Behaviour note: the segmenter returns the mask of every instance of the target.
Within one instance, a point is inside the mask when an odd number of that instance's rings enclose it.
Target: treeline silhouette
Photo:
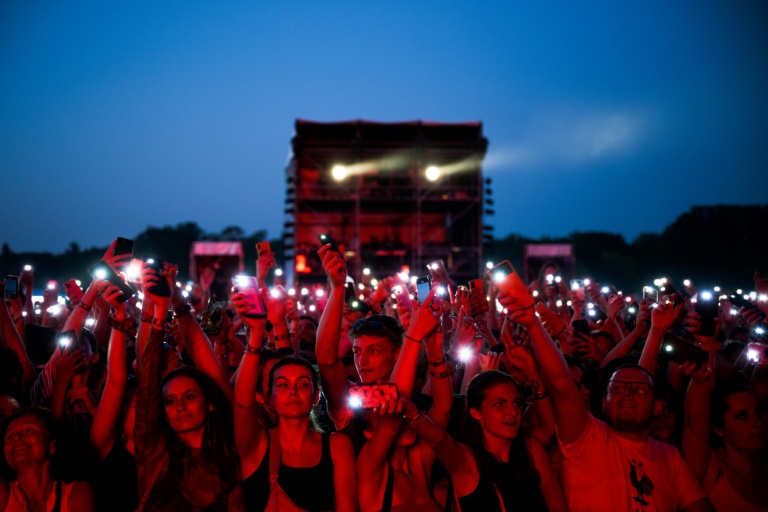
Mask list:
[[[622,235],[602,232],[579,231],[562,238],[528,238],[513,234],[484,246],[484,259],[494,261],[509,259],[517,268],[522,268],[524,245],[530,243],[572,243],[576,253],[576,276],[590,276],[601,282],[614,284],[619,290],[636,291],[656,277],[667,277],[677,284],[687,277],[699,285],[719,285],[728,289],[751,289],[753,271],[760,271],[762,275],[768,275],[768,205],[741,206],[720,205],[716,206],[698,206],[681,215],[660,234],[642,234],[629,244]],[[206,240],[243,241],[246,272],[254,273],[255,243],[265,240],[266,232],[261,230],[247,236],[240,227],[230,226],[217,233],[206,233],[195,222],[185,222],[175,226],[151,227],[134,237],[136,258],[154,258],[179,263],[179,276],[185,279],[189,274],[189,253],[192,242]],[[26,263],[35,266],[36,287],[41,288],[48,279],[63,281],[74,278],[87,282],[89,278],[87,268],[98,261],[108,247],[81,248],[74,241],[64,253],[14,253],[6,242],[0,254],[0,269],[6,273],[18,273]],[[282,263],[282,239],[269,240],[280,266]],[[120,236],[131,236],[124,233],[115,233]]]

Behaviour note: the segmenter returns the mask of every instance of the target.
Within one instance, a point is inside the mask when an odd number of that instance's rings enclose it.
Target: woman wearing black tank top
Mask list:
[[[458,504],[463,511],[505,511],[509,510],[546,511],[568,510],[567,503],[541,443],[533,437],[527,438],[518,435],[522,416],[522,402],[517,385],[510,375],[494,370],[479,373],[471,382],[467,390],[467,408],[470,430],[475,432],[466,439],[466,444],[456,441],[447,433],[422,415],[417,424],[419,436],[432,445],[439,459],[449,472]]]
[[[270,372],[266,406],[271,408],[279,417],[278,426],[268,431],[259,423],[259,405],[256,399],[256,386],[259,376],[260,352],[266,319],[253,317],[250,313],[255,301],[262,299],[267,306],[269,320],[274,327],[276,338],[287,334],[282,301],[252,290],[244,290],[233,295],[232,299],[241,317],[250,329],[248,344],[237,375],[235,386],[235,441],[241,460],[241,473],[247,510],[278,510],[282,512],[309,510],[357,511],[357,487],[354,453],[350,439],[342,433],[324,435],[312,429],[311,412],[319,397],[318,377],[311,364],[301,358],[289,357],[279,360]]]

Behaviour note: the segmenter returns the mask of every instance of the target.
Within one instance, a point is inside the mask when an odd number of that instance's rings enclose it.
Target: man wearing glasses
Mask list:
[[[512,320],[525,326],[529,332],[533,348],[556,411],[557,437],[563,456],[561,483],[572,511],[707,511],[714,510],[691,471],[676,448],[656,441],[649,436],[650,425],[656,408],[662,407],[655,399],[653,377],[640,365],[625,365],[618,368],[609,380],[607,397],[604,402],[607,422],[600,421],[592,416],[572,378],[562,354],[548,335],[531,307],[522,308],[514,298],[503,292],[498,296],[501,304],[509,309]]]

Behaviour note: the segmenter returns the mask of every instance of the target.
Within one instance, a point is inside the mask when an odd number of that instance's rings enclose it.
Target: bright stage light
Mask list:
[[[435,166],[430,166],[426,168],[425,173],[426,178],[430,181],[435,181],[440,178],[441,173],[439,169]]]
[[[341,181],[345,179],[348,173],[346,168],[341,165],[335,165],[332,169],[332,174],[333,178],[337,181]]]

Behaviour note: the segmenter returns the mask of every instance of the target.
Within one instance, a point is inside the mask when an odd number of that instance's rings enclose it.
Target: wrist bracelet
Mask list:
[[[274,340],[276,341],[280,341],[283,340],[290,339],[291,335],[291,333],[289,332],[284,334],[274,336]]]
[[[174,315],[177,319],[182,317],[191,312],[192,308],[190,304],[186,303],[181,306],[174,308]]]
[[[246,347],[246,353],[249,354],[256,355],[260,355],[261,353],[261,348],[257,347],[253,347],[249,344],[247,344]]]
[[[438,367],[446,363],[446,359],[444,355],[443,356],[437,359],[432,361],[428,361],[430,367]]]
[[[118,331],[124,333],[131,330],[136,327],[136,322],[134,318],[129,316],[122,320],[119,320],[112,316],[111,315],[106,318],[107,325],[113,329]]]
[[[437,372],[430,371],[429,373],[432,378],[435,379],[440,379],[447,378],[451,375],[449,371],[441,372],[437,373]]]
[[[152,318],[151,322],[152,326],[158,329],[164,329],[164,326],[165,322],[161,319]]]
[[[91,311],[93,304],[89,305],[85,304],[82,300],[80,301],[79,301],[77,306],[85,310],[86,311]]]
[[[413,338],[406,334],[404,334],[404,337],[408,340],[419,344],[424,340],[418,340]]]
[[[146,314],[142,312],[140,316],[140,321],[146,323],[152,323],[153,319],[153,316]]]

